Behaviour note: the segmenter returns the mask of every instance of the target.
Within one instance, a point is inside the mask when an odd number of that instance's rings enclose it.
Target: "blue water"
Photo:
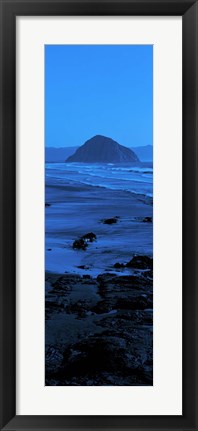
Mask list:
[[[126,164],[96,164],[74,163],[46,163],[46,181],[50,178],[56,180],[56,183],[62,185],[68,183],[68,181],[72,183],[78,183],[90,185],[92,186],[103,187],[114,190],[123,190],[152,197],[153,195],[153,167],[151,162],[144,162],[136,165]]]

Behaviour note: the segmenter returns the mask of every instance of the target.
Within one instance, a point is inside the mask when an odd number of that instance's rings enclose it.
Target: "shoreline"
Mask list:
[[[144,220],[152,218],[152,206],[146,203],[129,192],[119,191],[104,189],[102,193],[96,187],[90,186],[77,186],[73,184],[63,185],[57,185],[46,186],[46,224],[45,228],[46,232],[46,269],[55,272],[64,273],[65,271],[78,273],[77,267],[82,266],[89,267],[88,272],[78,272],[95,276],[106,270],[110,271],[112,265],[118,261],[121,257],[122,262],[127,261],[134,253],[145,254],[152,256],[153,243],[152,232],[152,223],[145,223]],[[90,244],[86,251],[73,250],[73,242],[89,232],[94,233],[97,237],[96,241]],[[104,223],[102,220],[117,217],[117,223],[109,225]]]

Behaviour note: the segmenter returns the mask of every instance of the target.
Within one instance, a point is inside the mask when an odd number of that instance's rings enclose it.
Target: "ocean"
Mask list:
[[[50,178],[56,179],[57,184],[63,184],[67,182],[70,182],[86,184],[92,186],[103,187],[115,190],[123,190],[138,194],[141,194],[149,196],[153,196],[153,166],[152,162],[145,162],[132,165],[130,164],[114,164],[110,163],[106,164],[96,164],[74,163],[46,163],[46,182]]]

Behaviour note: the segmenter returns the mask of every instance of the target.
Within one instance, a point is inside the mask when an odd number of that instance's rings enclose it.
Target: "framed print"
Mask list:
[[[129,146],[132,139],[137,142],[140,122],[145,124],[142,140],[150,142],[152,138],[152,67],[153,63],[152,46],[147,45],[45,45],[45,109],[46,135],[45,194],[46,198],[45,225],[46,251],[45,261],[46,281],[45,304],[46,313],[45,326],[45,386],[153,386],[152,302],[153,292],[152,279],[153,257],[152,248],[153,227],[152,201],[152,144],[148,144],[151,154],[141,157],[151,159],[141,162],[137,154],[141,147],[137,145],[137,150],[121,145],[109,136],[127,128],[127,124],[131,124]],[[79,148],[71,147],[72,129],[77,125],[82,134],[84,129],[84,143]],[[58,123],[61,115],[69,115],[71,129],[62,130],[58,139],[55,115]],[[61,141],[63,135],[69,145],[57,151],[63,151],[62,161],[55,162],[56,149],[52,146],[56,140]],[[120,108],[128,105],[132,107],[126,109],[124,115]],[[132,235],[134,251],[130,251]],[[59,112],[54,113],[55,106],[60,107]],[[144,317],[146,322],[140,324],[141,330],[138,324]],[[136,116],[136,121],[132,123],[131,116]],[[62,109],[63,100],[68,100]],[[68,158],[66,151],[72,151]],[[65,186],[72,189],[66,192]],[[62,332],[64,325],[68,330]],[[65,120],[59,125],[64,127]],[[81,141],[78,135],[76,143]],[[59,356],[59,365],[55,360]],[[143,107],[140,102],[144,98]]]
[[[120,2],[16,1],[1,0],[2,43],[1,48],[2,99],[1,124],[1,239],[1,347],[1,429],[156,429],[196,430],[197,382],[196,378],[197,278],[196,272],[197,238],[196,220],[197,214],[196,172],[197,158],[197,1]]]

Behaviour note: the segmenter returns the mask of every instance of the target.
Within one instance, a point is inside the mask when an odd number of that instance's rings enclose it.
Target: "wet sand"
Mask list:
[[[129,260],[134,253],[152,255],[153,242],[152,233],[152,223],[143,223],[144,217],[152,217],[152,198],[146,198],[142,195],[136,195],[129,192],[110,190],[100,187],[94,187],[72,183],[67,186],[48,184],[46,190],[46,202],[50,204],[46,209],[46,270],[62,273],[66,271],[77,273],[85,273],[95,276],[105,271],[110,271],[112,264],[118,261],[124,262]],[[97,237],[97,241],[90,244],[85,253],[79,252],[73,249],[73,242],[88,232],[93,232]],[[116,216],[119,217],[116,224],[109,225],[102,222],[102,220]],[[81,271],[76,266],[84,266],[90,268],[85,271]]]

